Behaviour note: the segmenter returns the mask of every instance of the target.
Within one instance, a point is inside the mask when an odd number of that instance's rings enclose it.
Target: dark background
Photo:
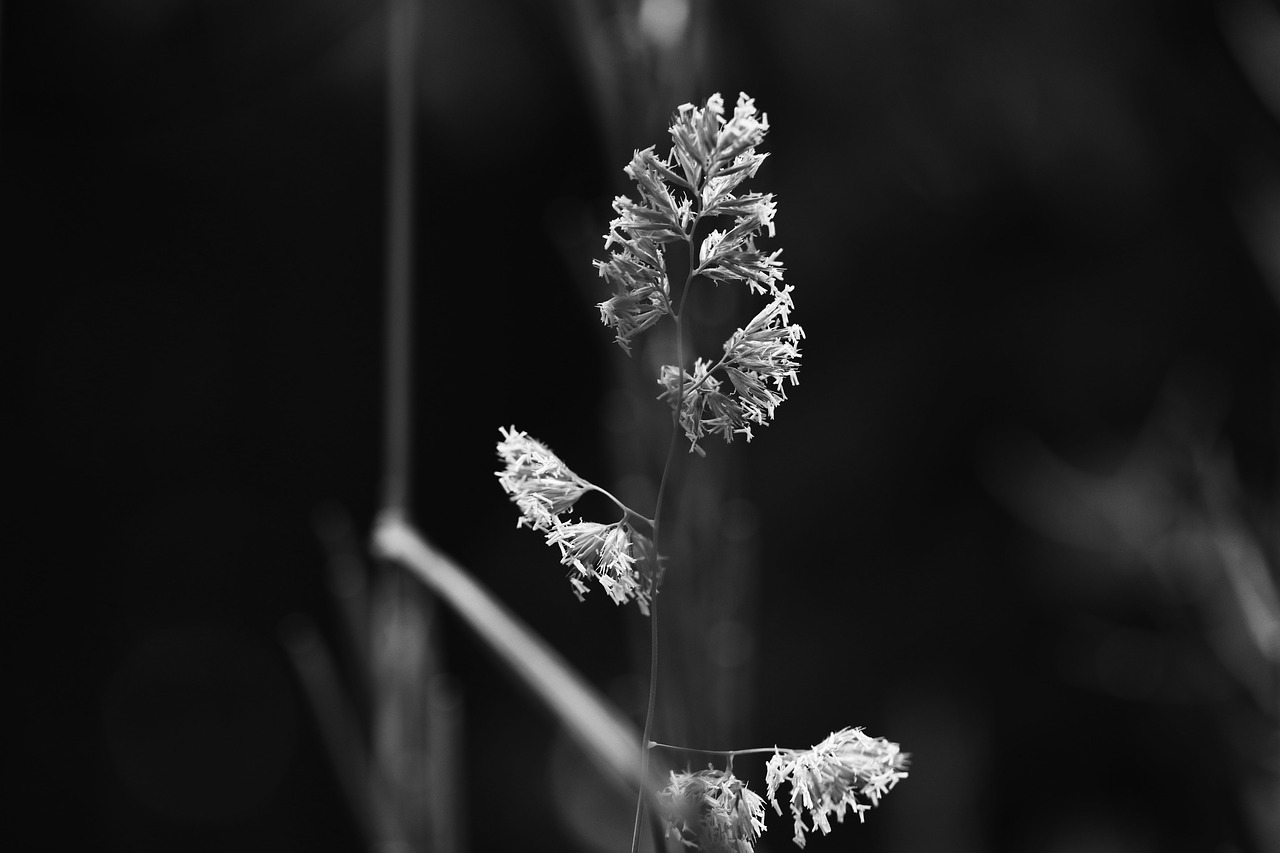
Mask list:
[[[425,530],[596,682],[635,700],[630,639],[640,623],[596,594],[578,606],[551,552],[523,530],[492,477],[497,426],[514,423],[550,444],[585,476],[608,480],[610,387],[626,361],[597,322],[592,270],[631,149],[665,142],[666,117],[679,102],[748,91],[773,124],[756,189],[778,193],[778,235],[807,337],[800,387],[751,446],[707,446],[736,466],[759,568],[741,622],[754,693],[736,713],[743,746],[808,745],[847,724],[899,741],[916,756],[912,775],[862,826],[845,826],[808,849],[999,851],[1265,851],[1280,837],[1255,820],[1278,771],[1274,675],[1213,645],[1239,615],[1203,604],[1224,601],[1210,518],[1231,517],[1275,567],[1280,378],[1280,67],[1280,8],[1254,2],[749,2],[698,4],[699,55],[673,83],[641,48],[612,52],[617,80],[604,87],[586,57],[574,3],[426,2],[418,62],[416,516]],[[13,439],[7,601],[10,818],[26,849],[347,850],[362,844],[281,641],[281,626],[304,616],[340,645],[315,513],[340,506],[363,536],[375,515],[380,477],[386,140],[384,8],[345,0],[133,0],[111,3],[4,3],[0,169]],[[555,725],[446,614],[440,653],[464,695],[466,830],[474,849],[581,849]],[[1068,469],[1108,485],[1109,504],[1063,496]],[[772,818],[767,848],[788,850],[788,819]],[[588,5],[600,21],[625,21],[635,8]]]

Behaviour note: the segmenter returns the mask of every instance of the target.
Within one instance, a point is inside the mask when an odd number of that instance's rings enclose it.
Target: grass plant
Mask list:
[[[625,171],[638,189],[638,199],[618,195],[604,246],[610,257],[594,264],[613,294],[598,305],[601,320],[629,356],[635,339],[663,321],[674,325],[674,363],[659,368],[657,399],[669,408],[670,440],[653,508],[641,512],[572,470],[545,443],[512,426],[500,430],[498,481],[521,512],[517,524],[541,533],[559,552],[573,593],[581,600],[597,585],[616,605],[634,604],[650,621],[650,668],[638,779],[649,780],[649,753],[654,749],[718,756],[726,767],[670,772],[668,784],[652,797],[641,783],[635,810],[631,850],[637,852],[647,803],[653,803],[668,835],[695,849],[750,853],[765,828],[765,801],[732,772],[736,755],[771,752],[767,767],[768,798],[780,815],[779,788],[788,785],[795,844],[804,847],[807,831],[831,832],[831,815],[841,822],[849,809],[860,818],[907,774],[908,757],[895,742],[867,736],[859,728],[840,728],[811,749],[756,748],[710,751],[658,743],[652,733],[658,681],[659,606],[663,574],[691,568],[670,566],[664,554],[664,512],[679,446],[705,457],[707,437],[753,440],[753,429],[767,426],[798,380],[804,329],[790,321],[794,288],[785,282],[780,249],[762,250],[756,241],[776,236],[774,195],[744,190],[768,155],[758,151],[769,129],[768,119],[744,93],[729,113],[719,93],[700,106],[684,103],[674,114],[670,128],[672,146],[664,158],[651,147],[636,151]],[[766,304],[724,342],[720,355],[689,357],[685,321],[691,293],[720,285],[742,287]],[[618,515],[608,522],[575,518],[575,505],[590,492],[600,493],[615,506]]]

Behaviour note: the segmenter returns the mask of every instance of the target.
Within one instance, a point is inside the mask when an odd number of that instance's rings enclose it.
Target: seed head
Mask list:
[[[663,808],[669,835],[678,839],[687,847],[715,853],[752,853],[761,833],[765,830],[764,816],[765,808],[764,800],[730,772],[709,769],[696,772],[670,772],[670,783],[658,796]]]
[[[778,814],[782,813],[776,796],[778,787],[785,781],[791,785],[790,807],[794,821],[794,843],[804,848],[806,830],[818,829],[827,835],[832,829],[827,815],[834,814],[841,823],[846,810],[851,808],[860,820],[865,820],[865,813],[902,779],[906,778],[909,756],[901,751],[898,745],[881,738],[871,739],[858,728],[846,728],[832,734],[812,749],[803,751],[779,750],[769,761],[766,769],[769,798]],[[813,827],[805,827],[803,811],[808,811]]]
[[[513,426],[509,429],[499,428],[503,438],[497,445],[497,452],[504,465],[496,474],[502,487],[522,512],[517,527],[526,525],[536,530],[548,531],[558,522],[558,516],[571,512],[575,502],[593,486],[569,469],[547,446]]]

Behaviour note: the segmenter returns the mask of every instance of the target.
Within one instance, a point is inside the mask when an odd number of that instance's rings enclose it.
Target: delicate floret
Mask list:
[[[758,295],[777,293],[785,273],[777,250],[768,253],[757,248],[755,240],[762,232],[774,237],[777,205],[772,194],[736,193],[741,185],[756,174],[766,155],[754,151],[769,130],[766,116],[758,115],[752,99],[741,93],[732,116],[726,119],[724,101],[717,92],[700,108],[688,103],[678,109],[670,128],[673,145],[666,158],[659,157],[652,147],[636,151],[624,171],[637,184],[638,200],[622,194],[612,202],[616,214],[605,237],[605,249],[613,252],[610,260],[592,262],[611,287],[612,297],[598,304],[602,323],[615,330],[617,344],[630,355],[632,340],[674,311],[665,258],[666,243],[692,241],[700,221],[731,219],[733,224],[713,230],[701,241],[697,265],[689,274],[715,282],[739,281]]]
[[[758,314],[744,329],[738,329],[725,344],[725,370],[741,400],[744,419],[765,426],[773,417],[775,408],[786,398],[785,384],[797,385],[801,354],[798,343],[803,339],[803,330],[798,324],[788,324],[791,287],[775,293],[775,300]]]
[[[670,365],[662,366],[659,383],[665,389],[658,397],[674,409],[679,405],[679,424],[690,443],[690,451],[705,456],[705,450],[697,443],[708,434],[718,434],[729,444],[736,434],[742,434],[750,441],[752,434],[741,404],[722,390],[722,383],[710,374],[715,367],[708,360],[696,359],[693,374]]]
[[[571,512],[574,505],[593,486],[570,470],[547,446],[513,426],[509,429],[499,428],[503,438],[497,445],[497,452],[504,465],[496,474],[502,487],[522,512],[517,527],[526,525],[536,530],[549,530],[554,526],[560,515]]]
[[[651,564],[652,543],[625,521],[609,525],[585,521],[569,523],[559,523],[547,534],[547,544],[559,546],[562,564],[571,567],[570,582],[580,601],[589,590],[585,580],[594,578],[616,604],[624,604],[634,600],[643,614],[648,614],[651,594],[648,568]]]
[[[801,354],[798,343],[803,339],[802,327],[788,322],[791,306],[791,287],[774,290],[774,299],[744,328],[737,330],[724,345],[725,354],[716,364],[697,358],[692,374],[670,365],[662,367],[659,383],[665,390],[658,396],[674,409],[679,407],[679,423],[691,445],[691,451],[706,455],[697,442],[708,434],[719,434],[729,443],[737,435],[745,435],[748,441],[753,437],[752,426],[766,426],[772,421],[777,407],[786,399],[786,384],[797,385]],[[728,378],[732,393],[725,393],[724,384],[713,376],[719,370]]]
[[[766,115],[761,114],[757,119],[754,101],[741,92],[732,119],[724,120],[724,99],[717,93],[710,96],[702,110],[691,104],[685,104],[678,108],[670,130],[674,143],[673,152],[690,186],[699,186],[704,178],[712,178],[732,168],[749,168],[751,150],[761,143],[769,128]],[[745,163],[738,158],[748,155]]]
[[[660,266],[654,267],[628,250],[623,250],[612,255],[609,261],[595,261],[597,270],[613,287],[614,297],[598,304],[603,324],[615,328],[618,343],[629,355],[631,338],[658,322],[662,317],[671,313],[668,284],[665,272]]]
[[[547,544],[560,547],[562,564],[571,567],[570,582],[580,601],[589,589],[585,581],[594,578],[613,601],[619,604],[635,601],[642,612],[647,615],[653,589],[653,575],[659,562],[651,540],[634,529],[630,519],[642,518],[624,507],[624,519],[609,525],[588,521],[568,522],[562,517],[571,513],[576,502],[589,490],[604,491],[574,473],[545,445],[513,427],[499,430],[503,438],[496,447],[504,466],[497,474],[501,485],[522,512],[516,527],[527,526],[545,533]]]
[[[751,853],[764,829],[765,801],[731,773],[713,769],[694,772],[670,772],[670,783],[659,795],[669,835],[679,840],[687,847],[714,853]]]
[[[794,842],[802,848],[805,844],[805,832],[817,829],[827,835],[832,829],[827,815],[834,814],[841,823],[847,809],[852,809],[860,820],[865,820],[865,812],[878,803],[880,798],[908,775],[909,756],[901,751],[899,745],[882,738],[869,738],[858,728],[846,728],[832,734],[812,749],[803,751],[780,750],[769,760],[766,771],[769,798],[778,814],[783,814],[777,799],[777,790],[784,781],[791,785],[790,807],[794,821]],[[806,827],[802,816],[806,810],[809,814],[813,827]]]

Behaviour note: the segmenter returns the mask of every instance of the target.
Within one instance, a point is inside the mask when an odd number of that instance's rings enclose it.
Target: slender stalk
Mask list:
[[[589,488],[605,496],[621,509],[622,509],[628,518],[634,518],[643,521],[649,525],[651,529],[654,529],[655,521],[639,514],[626,505],[607,490],[594,484],[588,484]]]
[[[685,306],[694,276],[696,255],[693,235],[701,216],[694,219],[688,238],[689,252],[688,273],[681,292],[679,310],[672,313],[675,324],[676,348],[676,363],[679,379],[676,405],[673,410],[671,436],[656,499],[653,523],[653,541],[656,562],[661,551],[659,542],[661,519],[666,488],[673,465],[680,434],[680,417],[684,397],[683,318]],[[631,853],[638,853],[640,827],[643,821],[646,791],[644,784],[649,775],[649,747],[655,711],[658,674],[658,596],[657,583],[661,566],[655,565],[650,577],[650,667],[648,697],[642,739],[640,778],[642,782],[637,798],[631,847]]]
[[[774,754],[779,753],[798,752],[799,750],[775,747],[768,747],[726,750],[703,749],[677,746],[649,740],[648,744],[649,748],[660,748],[683,752],[690,752],[702,754],[727,756],[731,758],[738,755],[767,753]]]

